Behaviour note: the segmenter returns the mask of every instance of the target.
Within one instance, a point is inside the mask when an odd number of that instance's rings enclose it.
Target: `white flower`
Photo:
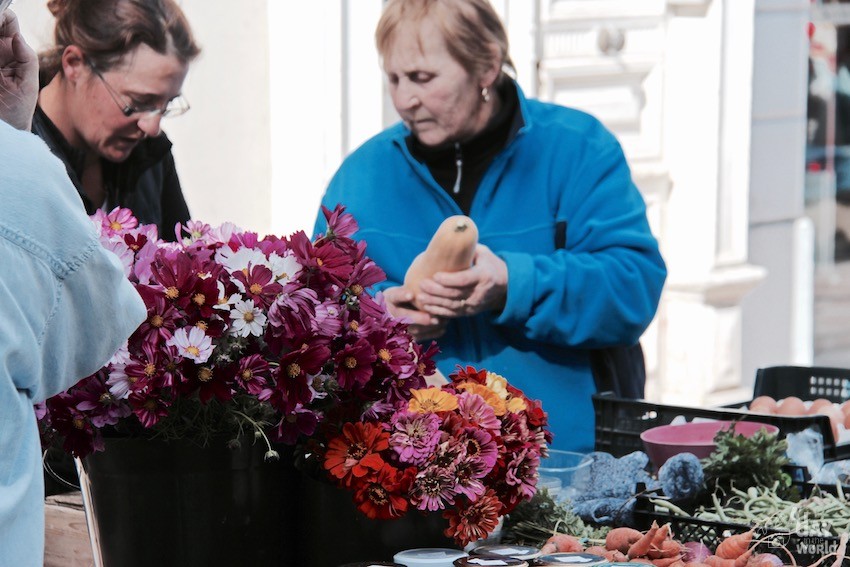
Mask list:
[[[116,367],[125,365],[130,362],[130,355],[128,345],[128,341],[125,341],[123,344],[110,360],[108,364]]]
[[[203,363],[207,361],[211,355],[213,351],[212,339],[201,329],[193,326],[188,329],[184,327],[176,330],[173,336],[166,341],[166,345],[176,346],[180,355],[193,360],[198,363]]]
[[[111,371],[107,380],[107,385],[109,385],[109,391],[115,398],[120,400],[128,398],[130,391],[130,381],[122,366]]]
[[[246,337],[250,335],[259,336],[263,334],[265,324],[267,319],[262,310],[254,306],[254,301],[249,299],[244,301],[237,301],[230,312],[231,324],[230,332],[235,335]]]
[[[221,281],[217,281],[217,285],[219,293],[219,302],[212,308],[229,312],[235,303],[242,300],[241,294],[235,293],[230,296],[226,295],[226,290],[224,285]]]
[[[238,271],[248,270],[249,266],[258,265],[268,265],[268,260],[263,252],[257,249],[243,248],[233,251],[227,246],[222,246],[216,253],[215,260],[224,266],[231,273]]]
[[[300,264],[292,253],[288,253],[283,256],[279,256],[276,252],[269,255],[269,266],[275,278],[280,284],[284,285],[289,282],[302,270],[303,266]]]

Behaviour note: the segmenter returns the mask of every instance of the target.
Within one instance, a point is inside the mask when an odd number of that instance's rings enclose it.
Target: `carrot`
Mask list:
[[[666,541],[670,533],[670,524],[668,523],[661,526],[657,531],[652,541],[652,545],[657,546],[661,546],[662,542]]]
[[[633,558],[646,556],[654,539],[655,536],[659,529],[657,522],[653,521],[652,525],[642,537],[631,545],[628,550],[627,555],[630,559]]]
[[[652,560],[652,563],[657,567],[671,567],[678,563],[682,565],[685,564],[681,561],[682,555],[676,555],[672,557],[660,558]]]
[[[727,559],[720,557],[716,555],[710,555],[704,559],[704,563],[712,567],[734,567],[734,559]]]
[[[630,546],[641,538],[643,534],[639,531],[635,529],[627,527],[618,527],[609,531],[605,539],[605,548],[608,550],[618,550],[623,553],[627,553]]]
[[[675,540],[669,539],[670,540],[665,540],[659,545],[653,545],[647,555],[651,559],[659,559],[672,557],[677,555],[682,556],[683,548],[681,544]]]
[[[556,533],[547,540],[541,550],[541,554],[560,552],[580,552],[585,550],[577,538],[568,534]]]
[[[604,547],[600,546],[590,546],[584,550],[585,553],[602,556],[609,550]]]
[[[754,533],[753,529],[740,534],[734,534],[724,539],[717,547],[715,554],[719,557],[725,559],[736,559],[749,549]]]
[[[616,563],[620,563],[629,561],[629,558],[624,554],[617,550],[609,550],[605,552],[604,557],[610,562]]]
[[[734,560],[734,567],[746,567],[749,560],[754,552],[754,548],[747,549],[739,556]]]

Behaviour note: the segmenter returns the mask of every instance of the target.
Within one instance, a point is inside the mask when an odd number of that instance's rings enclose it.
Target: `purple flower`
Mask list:
[[[401,410],[392,415],[390,421],[391,433],[389,441],[391,447],[398,455],[401,462],[420,467],[424,465],[433,452],[440,439],[440,419],[435,413],[422,414],[409,412],[405,410]]]
[[[498,418],[497,418],[493,409],[481,396],[467,392],[463,392],[458,397],[459,412],[462,417],[470,423],[475,424],[486,429],[496,431],[500,430],[502,425]]]
[[[420,510],[434,511],[443,509],[454,504],[457,490],[453,471],[436,466],[431,466],[418,473],[411,487],[410,494],[411,503]]]

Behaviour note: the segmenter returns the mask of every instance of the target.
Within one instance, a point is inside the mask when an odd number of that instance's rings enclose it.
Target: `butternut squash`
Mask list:
[[[426,249],[415,258],[407,270],[404,280],[404,287],[414,294],[413,304],[421,310],[422,306],[417,302],[420,282],[425,279],[429,278],[438,272],[454,272],[469,268],[472,264],[478,239],[478,231],[477,227],[472,219],[463,215],[453,215],[444,220],[433,235]]]

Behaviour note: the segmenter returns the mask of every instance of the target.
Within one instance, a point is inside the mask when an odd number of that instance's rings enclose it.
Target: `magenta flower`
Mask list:
[[[288,444],[295,444],[300,436],[308,437],[314,434],[319,422],[319,415],[313,411],[303,408],[302,404],[297,404],[293,411],[283,417],[276,427],[274,437],[276,441]]]
[[[417,474],[410,490],[411,503],[420,510],[431,512],[444,509],[454,504],[457,493],[457,488],[453,470],[446,469],[436,466],[430,466]]]
[[[100,430],[114,425],[116,431],[171,438],[196,428],[206,434],[248,435],[270,445],[272,441],[298,445],[298,455],[352,495],[359,510],[371,518],[399,517],[414,509],[426,512],[442,511],[457,542],[464,543],[487,536],[503,516],[534,493],[539,461],[548,444],[547,417],[541,406],[502,380],[488,387],[486,369],[460,368],[444,388],[427,388],[425,378],[433,372],[437,346],[416,344],[405,323],[390,316],[381,295],[371,296],[371,288],[386,276],[367,255],[366,243],[353,240],[358,225],[343,207],[324,211],[329,224],[326,234],[311,241],[302,231],[287,238],[259,235],[228,223],[215,227],[193,220],[177,228],[178,242],[162,242],[152,225],[138,226],[125,209],[94,216],[104,244],[123,256],[128,276],[147,306],[148,318],[104,368],[37,408],[44,437],[56,436],[66,449],[81,457],[104,446]],[[508,395],[511,411],[493,410]]]
[[[347,345],[334,356],[334,361],[337,366],[337,381],[343,389],[352,390],[360,388],[368,382],[372,375],[372,363],[378,358],[369,343],[361,339],[351,345]]]
[[[408,463],[418,467],[422,467],[431,456],[440,439],[440,419],[435,413],[415,414],[402,410],[392,415],[390,419],[390,447],[398,454],[399,460],[403,463]]]

